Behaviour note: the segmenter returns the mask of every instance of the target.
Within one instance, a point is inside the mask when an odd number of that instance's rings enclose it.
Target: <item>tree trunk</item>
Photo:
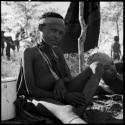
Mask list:
[[[118,38],[119,36],[119,31],[118,20],[116,22],[117,32]]]
[[[83,15],[84,9],[84,2],[79,2],[79,20],[81,27],[81,33],[79,38],[78,39],[78,48],[79,62],[79,72],[80,74],[83,70],[83,66],[85,65],[84,52],[84,44],[86,37],[86,26]]]

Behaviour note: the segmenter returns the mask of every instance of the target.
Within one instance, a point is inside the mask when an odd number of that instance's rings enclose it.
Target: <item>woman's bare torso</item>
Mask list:
[[[55,83],[56,80],[55,79],[51,73],[49,69],[48,65],[43,58],[41,54],[40,56],[39,50],[38,52],[37,48],[34,47],[33,49],[35,49],[34,51],[34,55],[32,64],[33,66],[33,70],[34,78],[36,86],[42,89],[49,90],[53,90]]]

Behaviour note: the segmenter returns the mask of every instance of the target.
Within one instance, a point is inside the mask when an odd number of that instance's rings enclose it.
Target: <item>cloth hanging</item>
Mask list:
[[[64,35],[62,39],[61,46],[62,49],[64,53],[77,53],[78,51],[78,39],[80,35],[81,31],[81,29],[79,21],[79,2],[71,2],[66,15],[65,18],[66,29],[66,33]],[[84,46],[84,50],[85,52],[97,46],[98,45],[98,41],[100,28],[100,3],[98,2],[91,2],[85,1],[84,4],[84,14],[83,12],[85,22],[87,26],[86,40],[85,41]]]

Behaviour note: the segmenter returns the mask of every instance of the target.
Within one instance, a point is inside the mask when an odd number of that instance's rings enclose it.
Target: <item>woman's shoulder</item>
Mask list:
[[[25,47],[24,54],[29,54],[30,56],[30,54],[34,55],[36,53],[36,49],[37,49],[35,45],[34,47],[30,47],[26,48]]]

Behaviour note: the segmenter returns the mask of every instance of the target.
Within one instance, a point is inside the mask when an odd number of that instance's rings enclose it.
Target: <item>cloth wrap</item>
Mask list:
[[[55,24],[61,26],[64,30],[65,28],[65,23],[63,19],[55,17],[48,17],[40,19],[39,24]]]

